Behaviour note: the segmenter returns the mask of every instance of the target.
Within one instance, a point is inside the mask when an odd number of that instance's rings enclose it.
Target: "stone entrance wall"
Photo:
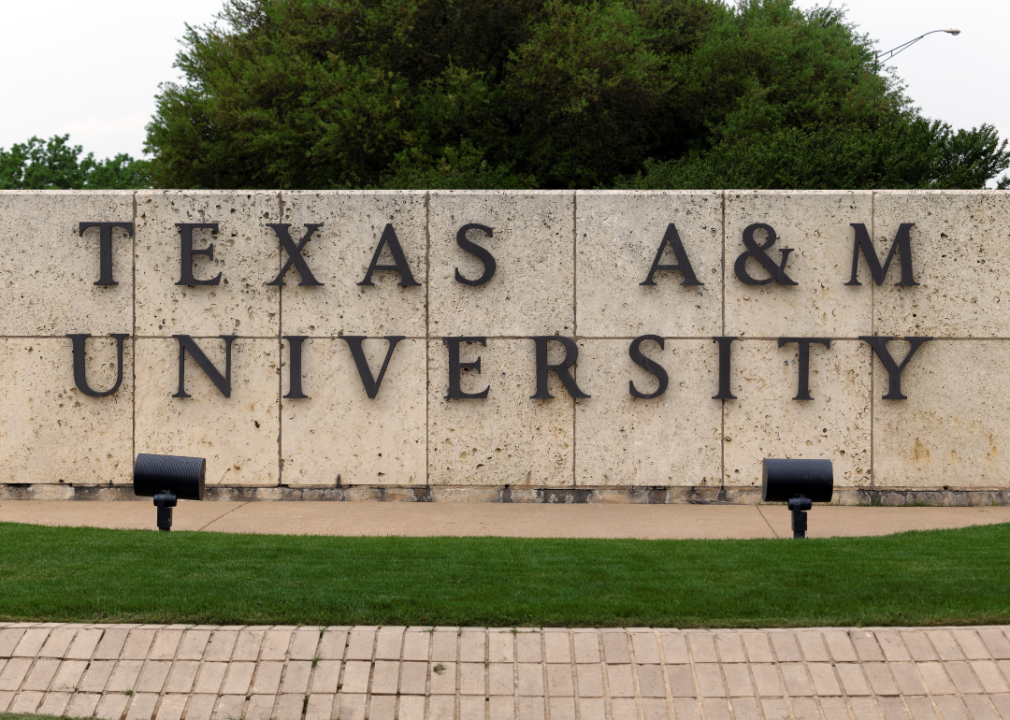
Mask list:
[[[763,457],[831,458],[839,502],[1006,502],[1010,486],[1010,196],[1007,192],[0,192],[0,379],[0,497],[126,497],[137,452],[206,456],[211,497],[538,501],[757,501]],[[928,337],[900,373],[901,399],[888,399],[891,375],[866,337],[894,337],[885,350],[899,366],[913,337]],[[569,371],[546,373],[549,398],[538,399],[537,337],[570,338],[545,341],[548,365],[579,355]],[[880,286],[858,241],[861,225],[875,247],[878,266],[897,248]],[[79,385],[70,334],[86,334],[85,387],[108,396],[87,395]],[[459,347],[459,394],[488,391],[486,398],[448,398],[453,348]],[[179,398],[180,335],[204,354],[217,379],[189,351]],[[638,337],[639,350],[669,376],[665,392],[651,399],[662,381],[628,352]],[[292,250],[318,224],[291,264],[275,225],[287,224]],[[109,229],[110,266],[102,268],[101,253],[100,222],[130,224]],[[801,393],[803,337],[808,343],[808,400],[793,399]],[[300,395],[291,383],[292,349],[300,342]],[[388,337],[398,337],[374,398],[368,396],[390,348]],[[352,352],[360,336],[369,378],[364,378]],[[117,363],[117,334],[124,334],[121,375]],[[909,223],[907,253],[896,241]]]

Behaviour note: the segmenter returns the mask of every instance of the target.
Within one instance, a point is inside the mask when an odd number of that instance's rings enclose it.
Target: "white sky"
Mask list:
[[[222,6],[221,0],[0,0],[0,25],[5,29],[0,49],[0,98],[4,99],[0,111],[0,147],[7,148],[34,135],[44,138],[69,133],[71,142],[102,158],[126,151],[135,157],[141,156],[146,126],[155,109],[154,97],[160,82],[178,79],[180,73],[172,67],[186,23],[197,25],[209,23]]]
[[[158,83],[179,77],[172,65],[186,24],[206,24],[221,7],[221,0],[0,0],[0,19],[5,32],[0,48],[0,96],[4,101],[0,116],[0,147],[7,148],[34,135],[45,138],[70,132],[72,142],[101,158],[124,152],[140,157]],[[963,31],[958,38],[943,34],[929,36],[891,61],[908,85],[909,94],[927,116],[945,120],[957,127],[972,127],[987,122],[996,126],[1003,137],[1010,138],[1010,94],[1002,90],[1010,63],[1007,57],[1005,34],[1010,25],[1010,1],[1001,0],[834,0],[834,6],[847,5],[850,17],[885,50],[933,29],[955,27]],[[795,0],[800,7],[826,4],[826,0]]]
[[[848,18],[878,42],[878,50],[886,51],[931,30],[953,28],[963,31],[957,36],[940,33],[930,35],[889,61],[907,85],[907,93],[927,117],[947,121],[956,128],[976,127],[984,123],[995,125],[1002,138],[1010,139],[1010,95],[1001,89],[1010,68],[1005,34],[1010,25],[1010,3],[1006,0],[833,0],[831,6],[848,8]],[[828,4],[827,0],[796,0],[795,4],[802,8]]]

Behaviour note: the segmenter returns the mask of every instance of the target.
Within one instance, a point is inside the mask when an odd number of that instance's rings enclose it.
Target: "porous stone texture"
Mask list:
[[[1010,417],[1010,400],[1002,390],[1010,380],[1010,371],[1007,367],[1005,342],[993,340],[978,341],[937,339],[922,345],[903,372],[901,386],[908,400],[884,400],[880,398],[888,390],[888,377],[878,360],[874,360],[874,405],[875,483],[878,488],[905,488],[962,489],[1005,488],[1010,484],[1010,472],[1005,459],[1010,456],[1010,432],[1005,418]],[[888,346],[895,358],[903,358],[908,345],[897,340]]]
[[[448,388],[448,351],[442,343],[431,343],[429,351],[428,442],[428,482],[432,485],[456,485],[565,486],[573,484],[573,401],[554,372],[548,375],[548,391],[555,399],[530,400],[536,392],[535,345],[530,339],[488,339],[486,348],[476,343],[461,344],[461,362],[481,361],[481,374],[471,370],[461,370],[461,390],[473,394],[489,387],[488,399],[445,399]],[[559,363],[565,356],[560,343],[550,342],[548,348],[548,363]]]
[[[933,192],[876,192],[875,203],[874,242],[882,265],[901,223],[914,223],[910,236],[916,287],[896,286],[900,279],[900,253],[894,259],[882,286],[874,290],[875,334],[894,336],[928,336],[965,338],[1010,337],[1010,294],[1007,290],[1007,279],[1010,275],[1010,193],[989,191]],[[860,281],[867,285],[874,282],[860,259]]]
[[[1010,192],[577,191],[143,191],[131,192],[0,192],[0,225],[9,240],[0,251],[0,359],[6,359],[8,397],[0,412],[7,463],[0,498],[119,498],[126,489],[135,452],[205,455],[214,498],[584,503],[756,502],[764,457],[816,457],[834,460],[837,503],[927,503],[965,505],[1006,501],[1010,480],[998,459],[1009,452],[1002,429],[1010,404],[1001,402],[1002,358],[1010,333],[1002,284],[1010,269]],[[588,398],[574,402],[553,372],[548,377],[554,400],[535,400],[537,335],[573,337],[581,352],[573,373]],[[859,286],[850,286],[857,223],[865,224],[882,263],[901,224],[908,222],[916,287],[900,287],[901,254],[878,287],[863,256],[857,258]],[[756,222],[771,225],[779,238],[767,254],[777,264],[784,248],[793,248],[784,271],[799,285],[746,285],[735,273],[738,256],[755,279],[769,274],[743,245],[743,229]],[[191,357],[185,365],[190,398],[178,398],[178,343],[171,335],[189,335],[223,371],[225,335],[235,335],[232,397],[224,399]],[[904,400],[885,400],[887,373],[860,336],[895,336],[893,356],[903,357],[902,337],[933,336],[903,373]],[[123,384],[111,398],[88,397],[75,387],[69,333],[90,333],[88,380],[97,391],[111,387],[115,373],[115,333],[128,333]],[[398,273],[378,270],[370,287],[360,286],[387,224],[393,227],[418,286],[401,287]],[[650,391],[657,380],[630,360],[628,344],[644,334],[662,336],[667,347],[643,346],[670,374],[670,386],[660,399],[634,399],[627,384]],[[487,345],[464,344],[460,361],[482,360],[482,372],[461,371],[463,391],[491,390],[487,399],[448,400],[447,337],[483,337]],[[194,231],[194,251],[214,244],[214,258],[193,256],[196,278],[223,277],[219,286],[180,286],[180,223],[213,223],[220,232]],[[363,335],[373,377],[382,365],[388,336],[402,336],[376,399],[368,399],[344,337]],[[701,286],[683,286],[683,272],[659,271],[654,286],[643,286],[664,237],[674,226]],[[296,245],[310,224],[320,225],[300,253],[322,287],[304,287],[296,264],[287,271],[283,287],[270,286],[290,257],[270,224],[287,224]],[[134,222],[136,236],[113,230],[113,286],[99,286],[99,230],[78,231],[80,222]],[[797,346],[776,347],[781,337],[831,338],[832,348],[811,344],[810,401],[797,400]],[[466,238],[494,254],[498,271],[484,286],[465,285],[485,270],[479,258],[459,246],[457,232],[467,223],[488,226],[491,235],[472,228]],[[283,336],[304,336],[302,377],[307,399],[287,399],[289,343]],[[715,336],[733,336],[731,383],[736,400],[717,401],[719,362]],[[551,343],[551,363],[561,359],[562,346]],[[678,262],[668,248],[661,263]],[[393,262],[387,247],[378,263]]]
[[[431,336],[486,336],[571,335],[574,327],[574,272],[573,241],[575,232],[574,193],[558,191],[432,191],[429,201],[430,269],[429,301],[430,305],[429,330]],[[493,238],[477,230],[468,231],[467,238],[491,252],[496,261],[496,274],[482,286],[469,286],[455,280],[457,270],[464,278],[475,280],[481,277],[484,267],[478,259],[458,246],[457,233],[465,224],[477,223],[492,229]]]
[[[640,393],[649,394],[658,388],[658,379],[630,360],[627,340],[580,340],[579,371],[582,389],[592,397],[576,401],[575,423],[577,483],[586,486],[672,486],[719,485],[721,481],[721,402],[710,399],[718,387],[718,363],[716,343],[711,340],[667,340],[662,351],[652,342],[642,344],[643,352],[667,370],[670,386],[662,396],[650,399],[633,398],[628,390],[630,381]]]
[[[578,229],[576,257],[577,300],[577,328],[580,335],[592,337],[636,337],[647,333],[668,337],[696,337],[722,334],[722,192],[676,192],[578,191],[577,196],[576,224]],[[654,285],[643,286],[671,224],[675,229],[700,286],[683,286],[687,278],[682,272],[661,270],[653,274]],[[666,246],[660,263],[664,265],[678,265],[673,250]]]
[[[252,486],[275,485],[279,484],[279,344],[278,340],[238,339],[232,345],[231,397],[225,399],[187,351],[186,360],[185,388],[190,398],[173,397],[179,390],[179,343],[173,338],[141,338],[137,342],[136,385],[136,452],[204,457],[207,461],[206,484],[211,485]],[[195,341],[220,373],[225,371],[225,342],[219,338],[200,338]]]
[[[396,344],[375,400],[369,399],[347,343],[339,339],[312,339],[304,342],[302,357],[302,390],[308,399],[282,399],[284,484],[295,487],[315,487],[341,485],[405,485],[424,484],[426,477],[426,349],[424,340],[402,340]],[[387,340],[372,338],[362,344],[373,378],[378,377],[389,348]],[[287,346],[285,342],[283,378],[284,395],[290,392]]]
[[[729,336],[754,337],[806,336],[855,338],[872,332],[872,290],[865,282],[862,286],[845,286],[850,277],[854,234],[851,223],[864,223],[868,231],[872,226],[872,192],[809,192],[727,191],[725,198],[725,334]],[[738,279],[735,270],[737,259],[748,251],[743,242],[743,230],[755,223],[768,224],[776,231],[777,241],[764,252],[778,266],[782,258],[781,249],[793,248],[784,271],[798,285],[788,286],[773,282],[761,286],[748,285]],[[748,257],[745,266],[750,277],[759,280],[768,279],[769,273],[752,257]],[[767,242],[763,231],[759,231],[754,239],[759,245]]]
[[[421,337],[425,336],[427,283],[426,193],[393,191],[357,192],[286,192],[282,193],[285,223],[291,223],[290,235],[297,244],[305,235],[305,223],[322,224],[301,252],[320,287],[300,286],[302,279],[294,266],[284,277],[282,327],[285,335],[325,336],[353,335]],[[399,272],[377,270],[372,275],[373,286],[361,286],[387,224],[392,225],[417,286],[402,287]],[[388,247],[382,250],[378,265],[393,265],[393,259]],[[287,264],[288,256],[283,252],[281,261]]]
[[[60,484],[93,485],[122,484],[132,482],[132,340],[124,340],[123,380],[118,392],[107,397],[87,397],[74,386],[72,342],[64,338],[0,338],[0,364],[6,377],[4,393],[0,405],[0,483],[34,483],[43,479],[51,484],[49,496],[55,499],[64,496]],[[92,389],[103,391],[115,385],[117,370],[116,340],[95,337],[87,342],[87,376]]]
[[[137,193],[136,250],[136,334],[140,337],[185,334],[193,336],[238,335],[253,337],[277,336],[279,328],[279,289],[268,285],[280,271],[280,246],[277,237],[267,224],[280,222],[280,198],[276,192],[252,191],[143,191]],[[221,273],[220,285],[177,286],[181,278],[181,235],[178,223],[219,223],[217,235],[208,229],[193,229],[193,249],[200,250],[213,244],[213,259],[203,255],[193,255],[193,276],[198,280],[211,280]]]
[[[871,349],[864,341],[834,340],[829,349],[813,344],[810,350],[809,388],[812,401],[794,401],[798,387],[798,350],[796,345],[777,347],[777,341],[755,340],[737,340],[732,346],[731,390],[737,399],[724,401],[724,484],[728,486],[760,485],[763,458],[810,458],[829,459],[833,462],[835,487],[868,486],[871,478],[871,402],[870,371]]]
[[[112,256],[113,278],[119,285],[99,286],[94,284],[100,277],[99,228],[91,228],[80,234],[80,222],[133,222],[133,193],[128,191],[82,192],[66,191],[18,191],[0,193],[0,306],[0,336],[59,336],[69,333],[91,333],[97,335],[132,332],[132,298],[133,290],[132,243],[125,229],[113,229]]]

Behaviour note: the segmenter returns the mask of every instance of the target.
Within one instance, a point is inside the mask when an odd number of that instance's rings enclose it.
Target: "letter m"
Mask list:
[[[881,266],[868,231],[863,223],[852,223],[855,233],[852,263],[851,279],[846,285],[861,285],[857,277],[859,253],[861,249],[876,286],[881,286],[896,253],[900,252],[901,279],[896,285],[903,286],[918,286],[913,277],[912,256],[910,242],[910,230],[915,223],[901,223],[884,262]]]

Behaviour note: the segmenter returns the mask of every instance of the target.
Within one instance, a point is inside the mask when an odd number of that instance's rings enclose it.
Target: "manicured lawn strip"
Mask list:
[[[373,624],[378,625],[735,627],[1010,623],[1010,524],[879,537],[817,540],[723,540],[665,541],[484,538],[361,538],[280,536],[58,528],[2,523],[0,527],[0,619],[13,621],[136,622],[247,624]]]

